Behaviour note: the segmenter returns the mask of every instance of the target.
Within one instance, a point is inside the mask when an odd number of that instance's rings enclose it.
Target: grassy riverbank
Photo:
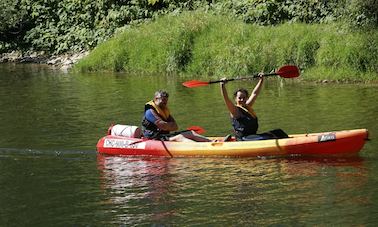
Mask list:
[[[76,70],[85,71],[116,71],[152,73],[175,73],[206,76],[213,78],[227,76],[246,75],[263,70],[268,71],[285,64],[296,64],[303,70],[302,78],[311,80],[326,79],[330,80],[373,81],[378,80],[378,31],[352,31],[338,24],[284,24],[276,26],[261,26],[249,24],[223,16],[217,16],[207,13],[192,12],[181,14],[177,16],[171,15],[162,17],[154,21],[127,29],[96,48],[75,66]]]

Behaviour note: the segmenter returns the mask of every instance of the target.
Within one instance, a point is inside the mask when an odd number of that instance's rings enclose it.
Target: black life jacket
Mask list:
[[[258,119],[252,108],[247,108],[239,106],[237,106],[238,110],[240,111],[241,115],[238,119],[233,117],[231,119],[233,128],[234,128],[236,138],[239,139],[246,136],[256,134],[258,129]]]

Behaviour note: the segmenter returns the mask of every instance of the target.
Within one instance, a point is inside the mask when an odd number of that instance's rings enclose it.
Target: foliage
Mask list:
[[[135,26],[116,36],[98,47],[86,58],[79,62],[75,69],[83,71],[130,71],[156,73],[154,72],[192,74],[219,78],[225,76],[241,76],[263,71],[267,72],[285,64],[294,64],[299,66],[304,73],[304,77],[319,76],[319,72],[324,73],[319,77],[340,79],[351,77],[366,80],[377,80],[378,64],[378,31],[367,31],[352,32],[343,28],[338,24],[309,25],[301,23],[284,24],[270,27],[247,24],[231,18],[197,11],[192,13],[186,12],[179,16],[169,15],[139,26]]]
[[[84,71],[91,70],[126,71],[151,72],[177,72],[184,71],[186,67],[192,59],[191,49],[193,48],[194,38],[206,25],[199,19],[208,17],[204,14],[195,14],[183,13],[180,17],[173,15],[167,16],[148,24],[139,25],[128,29],[94,49],[90,57],[78,63],[77,67]]]
[[[27,49],[36,50],[42,50],[51,53],[77,52],[78,51],[91,49],[111,37],[118,29],[128,25],[137,24],[144,21],[172,11],[181,11],[182,8],[188,9],[200,7],[202,1],[195,1],[191,2],[183,1],[155,1],[125,0],[118,1],[110,0],[100,0],[96,1],[80,0],[3,0],[0,6],[4,6],[1,12],[4,16],[0,17],[0,34],[7,33],[11,33],[15,27],[20,27],[21,39],[17,41],[20,48],[27,46]],[[10,43],[13,40],[2,35],[0,42]],[[0,46],[0,53],[6,50]],[[17,26],[20,24],[26,24],[29,26]],[[7,21],[13,22],[10,25]],[[19,15],[14,13],[19,11]]]
[[[152,16],[144,10],[148,5],[135,1],[118,1],[118,4],[114,4],[114,1],[108,0],[91,1],[69,0],[62,0],[64,1],[54,0],[47,1],[41,0],[24,0],[24,6],[30,14],[35,25],[35,27],[27,32],[25,41],[31,44],[33,48],[59,53],[70,51],[77,51],[83,49],[89,49],[94,47],[108,38],[113,34],[116,28],[143,18]]]
[[[351,3],[348,6],[350,14],[347,18],[349,22],[349,24],[353,25],[354,27],[373,28],[378,28],[378,1],[376,0],[350,0]]]
[[[242,20],[247,23],[253,23],[261,25],[275,25],[287,21],[295,22],[316,23],[327,22],[337,20],[341,15],[341,10],[345,5],[339,0],[322,1],[316,0],[257,0],[253,1],[247,0],[238,1],[234,0],[235,1],[224,1],[217,6],[218,9],[234,16]]]
[[[378,28],[377,0],[247,0],[149,0],[145,1],[137,0],[99,0],[95,1],[79,0],[0,0],[0,52],[8,51],[13,49],[36,50],[42,50],[48,53],[60,53],[92,49],[112,36],[116,32],[129,26],[154,19],[166,14],[176,15],[189,10],[200,10],[207,13],[225,15],[240,19],[245,22],[260,25],[276,25],[286,22],[323,23],[332,21],[345,20],[354,26],[361,27]],[[191,33],[186,34],[182,33],[182,37],[187,44],[186,49],[192,44]],[[181,56],[183,62],[170,63],[178,66],[186,63],[187,56]]]
[[[27,25],[27,21],[26,16],[27,12],[19,7],[19,1],[15,0],[1,0],[0,3],[0,50],[7,51],[12,49],[16,47],[18,43],[20,43],[24,34],[24,30]]]

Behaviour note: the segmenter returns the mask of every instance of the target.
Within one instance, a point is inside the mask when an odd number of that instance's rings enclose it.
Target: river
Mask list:
[[[357,157],[317,158],[184,158],[116,157],[97,155],[95,145],[112,123],[139,125],[143,111],[144,103],[151,99],[155,90],[166,89],[170,94],[169,106],[181,129],[196,124],[204,128],[208,136],[225,135],[231,132],[229,118],[217,85],[189,89],[182,86],[183,81],[194,79],[169,75],[131,75],[119,73],[64,73],[42,65],[24,65],[0,64],[0,226],[123,226],[157,225],[166,226],[248,226],[252,225],[299,226],[376,226],[378,222],[378,155],[377,86],[356,84],[319,84],[287,79],[268,78],[255,106],[260,121],[260,132],[280,127],[290,134],[361,128],[369,129],[371,139]],[[230,93],[239,86],[253,88],[255,81],[237,81],[226,84]]]

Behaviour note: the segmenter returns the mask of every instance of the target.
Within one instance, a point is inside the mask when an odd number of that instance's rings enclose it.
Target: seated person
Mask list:
[[[170,132],[178,130],[178,126],[174,118],[170,113],[168,106],[168,102],[169,94],[163,90],[158,90],[155,94],[153,99],[145,104],[145,108],[142,123],[142,128],[143,134],[145,138],[153,139],[174,141],[181,142],[197,141],[198,142],[207,142],[211,141],[211,140],[192,131],[183,132],[179,134],[175,135],[171,135]]]

